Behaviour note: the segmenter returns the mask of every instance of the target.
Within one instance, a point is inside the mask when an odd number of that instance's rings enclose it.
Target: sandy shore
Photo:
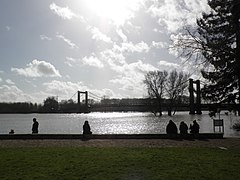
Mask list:
[[[145,140],[141,139],[123,139],[105,140],[101,140],[97,139],[85,141],[79,140],[23,140],[0,140],[0,148],[4,148],[25,147],[161,147],[211,147],[223,149],[240,149],[240,138],[226,138],[222,139],[218,139],[200,140],[181,140],[159,139],[149,139]]]

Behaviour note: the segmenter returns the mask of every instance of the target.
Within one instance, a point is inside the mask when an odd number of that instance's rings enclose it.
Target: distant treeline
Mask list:
[[[79,108],[79,106],[77,103],[70,99],[71,100],[64,100],[60,102],[59,103],[55,97],[48,97],[48,98],[44,100],[43,104],[32,103],[30,102],[5,103],[0,103],[0,113],[70,113],[77,112],[81,111],[81,107],[83,110],[85,105],[84,99],[81,103],[82,104]],[[155,106],[156,101],[154,99],[144,98],[129,98],[127,99],[103,99],[99,102],[95,102],[94,100],[90,99],[89,100],[89,107],[88,107],[90,111],[96,109],[101,110],[99,109],[104,109],[104,111],[107,111],[107,109],[111,109],[111,106],[115,108],[119,106],[126,107],[133,107],[137,110],[138,106],[141,112],[142,106]],[[188,98],[185,98],[185,101],[182,101],[183,105],[188,103]],[[168,104],[168,100],[164,100],[162,104]]]
[[[65,104],[58,103],[54,105],[52,104],[45,104],[45,105],[34,103],[36,104],[25,102],[18,102],[16,103],[0,103],[0,113],[48,113],[73,112],[77,112],[78,106],[76,103],[68,104],[65,103]]]
[[[16,103],[0,103],[0,113],[31,113],[38,112],[40,108],[41,105],[31,103],[23,102],[18,102]]]

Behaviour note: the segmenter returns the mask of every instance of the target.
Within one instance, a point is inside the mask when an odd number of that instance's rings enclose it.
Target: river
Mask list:
[[[175,116],[170,117],[166,114],[160,117],[155,117],[152,113],[130,112],[120,112],[102,113],[94,112],[87,114],[19,114],[0,114],[0,134],[6,134],[11,130],[9,129],[14,129],[16,134],[26,134],[31,133],[32,120],[35,116],[39,124],[39,133],[44,134],[77,134],[82,133],[82,126],[85,120],[88,120],[91,127],[93,133],[98,134],[152,134],[165,133],[165,129],[168,122],[171,119],[176,123],[179,128],[180,121],[185,121],[189,125],[192,121],[196,119],[200,126],[200,132],[205,133],[213,133],[213,120],[209,117],[208,112],[205,112],[201,115],[189,115],[188,112],[177,112]],[[223,111],[220,116],[221,119],[224,119],[224,137],[240,137],[240,132],[236,131],[231,128],[234,123],[239,122],[240,117],[232,114],[226,115]],[[218,131],[218,128],[215,129]]]

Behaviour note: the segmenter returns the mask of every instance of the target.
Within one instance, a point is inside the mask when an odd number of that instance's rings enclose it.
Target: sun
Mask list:
[[[86,2],[90,10],[92,11],[98,16],[108,19],[112,20],[116,25],[123,25],[127,19],[129,19],[133,17],[134,15],[134,11],[136,11],[139,7],[141,0],[87,0]]]

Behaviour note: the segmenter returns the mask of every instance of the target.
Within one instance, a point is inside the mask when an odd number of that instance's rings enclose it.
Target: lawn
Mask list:
[[[240,152],[237,150],[225,150],[214,148],[182,148],[178,147],[174,148],[110,148],[78,147],[53,147],[29,148],[0,148],[0,179],[86,179],[171,179],[240,179],[239,168],[240,170]]]

